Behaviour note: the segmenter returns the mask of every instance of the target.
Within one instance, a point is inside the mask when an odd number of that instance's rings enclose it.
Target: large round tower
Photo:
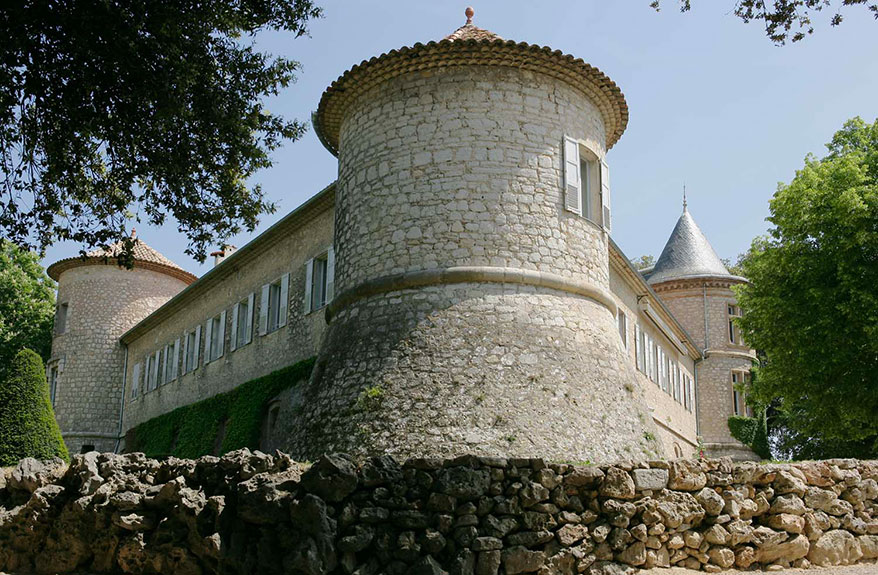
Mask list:
[[[388,452],[402,456],[470,453],[600,460],[658,454],[656,432],[617,332],[608,266],[609,189],[605,153],[619,139],[627,123],[627,107],[621,91],[608,77],[583,61],[547,48],[504,40],[470,22],[443,40],[392,51],[351,68],[325,91],[314,121],[322,141],[339,159],[335,222],[336,297],[327,310],[329,325],[312,379],[302,393],[289,447],[296,456],[312,457],[325,450],[343,450],[361,454]]]
[[[48,268],[48,275],[58,282],[57,309],[51,356],[47,368],[54,410],[66,444],[71,453],[94,450],[113,451],[119,434],[119,422],[126,359],[120,336],[195,280],[195,276],[187,272],[139,240],[135,240],[133,269],[119,267],[116,257],[122,244],[87,253],[86,257],[77,257],[60,260]]]
[[[702,439],[708,455],[712,457],[730,456],[739,460],[759,459],[750,449],[732,436],[728,424],[728,418],[733,415],[752,415],[743,394],[736,389],[736,384],[748,381],[755,353],[740,337],[733,318],[740,314],[732,286],[746,282],[745,278],[730,274],[691,215],[684,202],[683,212],[653,269],[649,272],[647,281],[702,349],[703,359],[696,364],[698,433]]]

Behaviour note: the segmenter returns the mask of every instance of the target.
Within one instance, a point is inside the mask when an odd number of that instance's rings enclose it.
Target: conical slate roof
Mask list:
[[[684,205],[684,210],[668,240],[658,260],[647,278],[647,282],[651,285],[671,280],[701,277],[720,277],[725,276],[733,278],[712,247],[702,231]]]

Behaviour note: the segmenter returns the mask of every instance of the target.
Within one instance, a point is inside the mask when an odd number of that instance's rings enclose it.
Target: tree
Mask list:
[[[260,214],[275,210],[259,187],[247,183],[255,171],[271,165],[270,153],[285,140],[296,140],[305,132],[305,124],[272,115],[262,101],[293,82],[299,63],[260,52],[255,46],[254,35],[262,30],[284,30],[297,37],[307,33],[307,23],[321,13],[310,0],[227,0],[214,2],[130,0],[113,2],[61,0],[56,2],[16,2],[0,11],[0,175],[0,231],[21,246],[43,249],[58,240],[72,240],[88,246],[104,245],[125,237],[129,219],[161,225],[169,214],[189,240],[187,252],[203,262],[208,246],[221,242],[244,227],[252,232]]]
[[[638,270],[642,270],[651,267],[655,265],[655,257],[651,255],[644,255],[630,260],[630,262],[634,268]]]
[[[45,360],[49,358],[51,343],[55,301],[54,289],[56,285],[47,275],[39,263],[39,258],[35,253],[21,249],[12,242],[0,239],[0,380],[4,370],[21,349],[26,348],[34,350]]]
[[[861,5],[869,11],[878,19],[878,4],[873,0],[841,0],[834,2],[829,0],[736,0],[734,4],[734,14],[746,23],[753,21],[762,21],[766,34],[775,44],[782,45],[788,40],[798,42],[813,33],[812,14],[831,7]],[[839,10],[830,19],[831,26],[838,26],[844,19]],[[688,12],[691,8],[691,0],[679,0],[680,12]],[[650,5],[656,10],[660,9],[661,0],[653,0]]]
[[[766,237],[757,238],[741,263],[742,271],[751,283],[735,288],[745,315],[739,320],[746,341],[765,356],[750,390],[763,405],[777,404],[786,439],[794,438],[787,451],[796,452],[796,441],[837,448],[844,443],[851,449],[860,445],[860,455],[878,455],[878,336],[878,208],[878,120],[869,125],[857,117],[847,122],[828,145],[829,155],[819,160],[810,155],[789,185],[781,184],[770,203],[770,222],[773,226]]]
[[[42,360],[35,352],[26,349],[19,352],[14,358],[5,379],[0,380],[0,466],[15,465],[21,458],[30,457],[41,459],[50,459],[56,456],[68,461],[69,457],[53,412]]]

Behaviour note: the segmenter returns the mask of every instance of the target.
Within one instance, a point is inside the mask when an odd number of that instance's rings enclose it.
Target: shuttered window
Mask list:
[[[217,360],[223,355],[224,351],[225,324],[226,322],[226,312],[224,311],[210,319],[206,324],[205,347],[205,363]]]
[[[619,309],[617,313],[617,321],[619,333],[625,349],[628,350],[628,338],[627,321],[627,317],[625,313],[620,309]]]
[[[582,215],[582,188],[581,184],[579,143],[575,140],[565,136],[564,141],[564,193],[565,209],[578,215]]]
[[[252,338],[253,319],[255,294],[251,293],[248,297],[241,300],[233,307],[230,344],[230,350],[233,351],[246,345],[251,342]]]
[[[306,272],[305,299],[304,306],[306,313],[310,313],[323,307],[331,301],[334,296],[334,277],[335,257],[334,250],[331,246],[326,253],[306,261]]]
[[[132,372],[132,380],[130,386],[131,400],[137,398],[139,394],[141,373],[142,368],[142,364],[139,362],[134,365]]]
[[[607,163],[602,159],[600,162],[600,179],[601,193],[602,221],[603,227],[609,232],[611,228],[610,191],[609,170]]]

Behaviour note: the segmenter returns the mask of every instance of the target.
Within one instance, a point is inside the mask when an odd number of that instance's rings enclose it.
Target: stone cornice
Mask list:
[[[749,283],[747,279],[740,276],[693,276],[691,277],[674,279],[651,285],[652,289],[657,293],[686,289],[703,288],[701,287],[729,289],[733,285]]]
[[[611,293],[604,289],[585,282],[550,273],[513,268],[482,266],[457,266],[408,272],[378,278],[364,282],[336,296],[326,309],[325,313],[327,324],[341,310],[364,298],[374,295],[403,290],[430,286],[463,283],[492,283],[525,285],[550,289],[586,297],[593,300],[609,310],[615,317],[617,310],[617,306]]]
[[[88,266],[116,266],[123,270],[129,271],[120,265],[117,258],[103,257],[91,257],[87,256],[67,258],[54,263],[48,268],[47,273],[56,280],[66,271],[74,268]],[[148,270],[158,272],[180,280],[188,285],[197,281],[197,276],[182,269],[154,262],[135,259],[134,264],[131,270]]]
[[[606,146],[608,150],[619,140],[628,123],[628,108],[624,96],[618,86],[601,71],[580,59],[546,47],[497,38],[493,39],[441,40],[393,50],[354,66],[336,80],[325,90],[313,119],[313,124],[319,138],[331,153],[338,155],[340,130],[343,119],[352,102],[361,94],[384,82],[408,73],[467,66],[500,66],[544,74],[565,82],[585,94],[599,110],[603,118],[606,134]]]
[[[705,351],[705,357],[716,356],[731,357],[754,360],[757,359],[755,352],[752,350],[743,351],[718,349],[709,349]]]

